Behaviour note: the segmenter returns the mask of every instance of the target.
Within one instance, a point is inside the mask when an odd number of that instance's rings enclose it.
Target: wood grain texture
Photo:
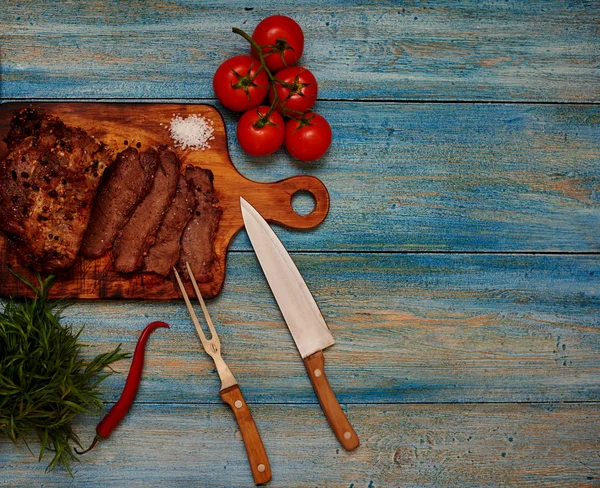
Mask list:
[[[597,433],[600,428],[600,404],[549,404],[380,405],[350,405],[346,412],[363,440],[356,451],[346,452],[329,433],[329,427],[317,405],[257,405],[253,410],[271,460],[274,475],[269,487],[374,488],[432,486],[489,487],[493,486],[566,487],[597,486],[600,476],[599,443]],[[0,439],[0,474],[6,487],[37,486],[87,486],[100,484],[107,487],[189,486],[252,487],[243,445],[226,406],[204,405],[135,404],[129,415],[109,439],[100,444],[75,467],[75,479],[71,480],[66,472],[44,473],[44,466],[24,448],[16,449],[5,439]],[[87,416],[77,427],[84,443],[91,440],[96,419]]]
[[[359,439],[353,427],[352,427],[338,401],[330,385],[325,372],[325,363],[322,350],[315,353],[303,359],[304,364],[322,409],[334,433],[338,440],[346,450],[355,450],[360,444]]]
[[[279,228],[279,233],[288,250],[373,251],[597,252],[600,248],[600,238],[596,229],[600,227],[600,108],[596,105],[444,104],[412,104],[317,102],[317,108],[331,123],[334,134],[333,144],[326,156],[316,163],[302,163],[294,160],[282,150],[266,158],[254,158],[243,153],[234,137],[237,119],[230,111],[224,111],[229,150],[235,167],[249,180],[268,183],[299,175],[315,176],[326,185],[332,202],[329,213],[322,225],[310,232],[297,232]],[[231,249],[252,250],[244,231],[233,239]],[[307,213],[312,207],[308,202],[303,209]]]
[[[340,403],[361,403],[581,401],[600,401],[600,320],[600,261],[597,256],[361,254],[296,253],[292,256],[317,301],[337,343],[325,351],[329,381]],[[223,292],[210,303],[210,312],[224,347],[222,353],[250,403],[318,403],[303,364],[253,253],[230,253],[230,266]],[[85,324],[82,340],[91,345],[89,355],[123,344],[124,350],[132,350],[141,329],[152,320],[165,320],[172,328],[150,343],[145,372],[138,396],[139,402],[221,402],[214,394],[221,387],[210,358],[205,355],[183,302],[80,301],[65,311],[65,322],[77,330]],[[106,401],[117,400],[130,362],[124,361],[114,367],[123,374],[113,376],[102,385]]]
[[[282,12],[298,20],[307,34],[303,64],[315,72],[320,88],[316,110],[330,121],[335,138],[326,158],[311,164],[296,162],[281,151],[263,159],[246,156],[232,137],[227,141],[232,161],[245,178],[266,183],[300,174],[317,176],[331,192],[331,210],[322,225],[307,233],[275,227],[306,279],[337,341],[326,351],[329,380],[362,445],[347,453],[333,436],[244,232],[237,233],[231,244],[224,287],[209,308],[225,345],[224,354],[243,387],[272,463],[272,487],[368,488],[529,486],[533,488],[597,486],[600,481],[598,432],[600,427],[600,238],[600,73],[599,1],[358,1],[254,2],[175,0],[133,2],[9,0],[0,11],[0,99],[57,99],[151,101],[215,104],[210,79],[224,58],[246,52],[247,44],[230,30],[235,25],[250,32],[264,16]],[[78,465],[75,480],[62,471],[44,475],[45,463],[0,437],[0,486],[253,486],[241,437],[228,410],[215,393],[220,385],[213,365],[203,352],[182,301],[78,301],[65,312],[65,323],[80,328],[90,356],[120,344],[132,351],[140,331],[151,320],[167,320],[172,329],[149,345],[143,381],[134,408],[114,434]],[[119,397],[130,362],[122,360],[102,388],[107,408]],[[76,427],[85,445],[101,415],[82,417]],[[223,109],[226,128],[231,135],[239,116]],[[298,195],[293,207],[308,213],[311,199]]]
[[[334,134],[332,147],[324,159],[315,164],[304,165],[294,161],[282,152],[269,158],[255,159],[245,156],[232,141],[230,145],[232,159],[243,174],[256,181],[275,180],[296,174],[299,169],[322,180],[330,192],[331,209],[323,225],[311,232],[301,233],[281,230],[280,235],[285,245],[292,250],[368,251],[533,252],[537,251],[596,252],[600,249],[600,132],[600,108],[596,105],[435,104],[332,103],[317,102],[317,110],[330,120]],[[242,232],[234,242],[232,249],[252,249]],[[235,117],[226,117],[229,133],[234,129]]]
[[[228,57],[249,51],[247,42],[230,31],[235,26],[251,32],[260,20],[278,10],[296,19],[305,31],[306,45],[302,62],[317,75],[322,99],[401,100],[600,101],[598,18],[600,14],[599,2],[545,1],[433,1],[379,2],[315,1],[253,2],[251,7],[229,0],[216,5],[201,1],[125,2],[26,0],[7,3],[0,13],[3,40],[2,61],[2,98],[106,97],[133,98],[212,97],[211,78],[219,64]]]
[[[234,385],[219,392],[222,399],[231,409],[237,422],[244,443],[252,474],[255,484],[264,484],[271,480],[272,474],[269,460],[261,437],[251,413],[238,385]]]
[[[194,114],[205,118],[214,130],[214,138],[206,150],[195,150],[173,147],[183,168],[190,164],[213,171],[215,194],[222,212],[214,242],[214,262],[211,267],[212,281],[200,284],[201,292],[208,298],[214,297],[221,290],[225,277],[227,252],[231,238],[244,226],[239,205],[241,195],[252,203],[265,219],[296,228],[307,229],[320,224],[327,214],[329,207],[329,196],[326,188],[317,178],[306,175],[291,177],[275,183],[256,183],[242,176],[235,168],[228,155],[226,134],[222,116],[214,107],[205,105],[106,103],[11,103],[0,105],[0,134],[7,134],[13,114],[23,107],[31,107],[42,113],[57,116],[67,125],[81,128],[109,146],[116,153],[134,145],[143,149],[174,144],[169,132],[169,124],[174,115],[185,117]],[[117,272],[112,265],[111,252],[97,259],[78,258],[73,267],[60,274],[50,293],[50,297],[175,299],[181,296],[173,274],[165,278],[156,274],[138,272],[127,274]],[[10,246],[4,236],[0,236],[0,296],[30,295],[34,293],[10,272],[11,268],[31,281],[36,278],[18,262],[18,252]],[[314,211],[307,215],[297,215],[292,206],[292,196],[299,191],[311,193],[316,202]],[[4,142],[0,142],[0,159],[6,155],[8,150]],[[190,283],[188,293],[193,293]]]

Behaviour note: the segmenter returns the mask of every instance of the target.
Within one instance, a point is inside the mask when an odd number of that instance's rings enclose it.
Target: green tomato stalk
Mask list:
[[[253,126],[259,129],[272,122],[268,121],[271,114],[280,102],[280,101],[277,91],[274,87],[275,84],[279,84],[283,86],[288,86],[289,84],[277,79],[270,71],[267,67],[262,51],[262,47],[249,35],[243,30],[233,27],[232,31],[247,40],[256,50],[258,54],[261,66],[257,72],[263,69],[266,73],[273,86],[272,88],[274,97],[270,107],[266,114],[262,115],[259,112],[259,119]],[[284,115],[288,112],[282,104],[281,105]]]

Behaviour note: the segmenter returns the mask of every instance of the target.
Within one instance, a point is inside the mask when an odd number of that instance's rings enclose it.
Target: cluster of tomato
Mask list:
[[[237,125],[237,138],[244,152],[256,156],[263,156],[276,152],[283,144],[291,156],[303,161],[312,161],[323,156],[331,144],[332,134],[330,126],[325,118],[314,112],[312,108],[317,99],[318,89],[317,80],[308,69],[296,65],[304,49],[304,34],[299,25],[290,17],[275,15],[264,19],[256,27],[251,37],[240,29],[232,29],[251,43],[251,55],[238,55],[227,60],[216,70],[213,80],[214,92],[221,103],[229,109],[243,113]],[[268,95],[270,105],[263,104]]]

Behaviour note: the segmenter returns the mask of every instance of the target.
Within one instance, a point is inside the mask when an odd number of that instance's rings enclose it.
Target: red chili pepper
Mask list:
[[[78,451],[74,449],[77,454],[83,454],[91,450],[96,444],[98,440],[107,438],[122,420],[129,410],[137,394],[142,374],[145,352],[145,347],[148,337],[155,329],[160,327],[169,328],[169,325],[164,322],[157,321],[149,324],[142,332],[138,340],[134,353],[131,365],[121,397],[118,400],[96,427],[96,435],[90,447],[83,451]]]

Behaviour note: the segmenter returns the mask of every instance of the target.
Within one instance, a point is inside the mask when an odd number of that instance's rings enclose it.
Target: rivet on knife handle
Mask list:
[[[261,484],[266,483],[271,480],[271,470],[268,458],[259,432],[249,409],[245,401],[238,385],[235,385],[220,391],[220,395],[224,402],[230,406],[236,418],[246,449],[255,484]]]
[[[334,432],[341,443],[348,450],[355,449],[359,444],[359,440],[339,404],[328,382],[323,369],[324,363],[322,350],[333,345],[335,341],[323,317],[321,312],[297,267],[282,243],[269,225],[253,206],[244,199],[240,198],[241,212],[250,241],[294,341],[306,366],[310,378],[323,410]]]
[[[360,442],[356,433],[350,424],[331,388],[324,371],[324,358],[322,350],[303,359],[312,384],[324,413],[335,435],[344,448],[348,450],[352,450],[358,447]]]

